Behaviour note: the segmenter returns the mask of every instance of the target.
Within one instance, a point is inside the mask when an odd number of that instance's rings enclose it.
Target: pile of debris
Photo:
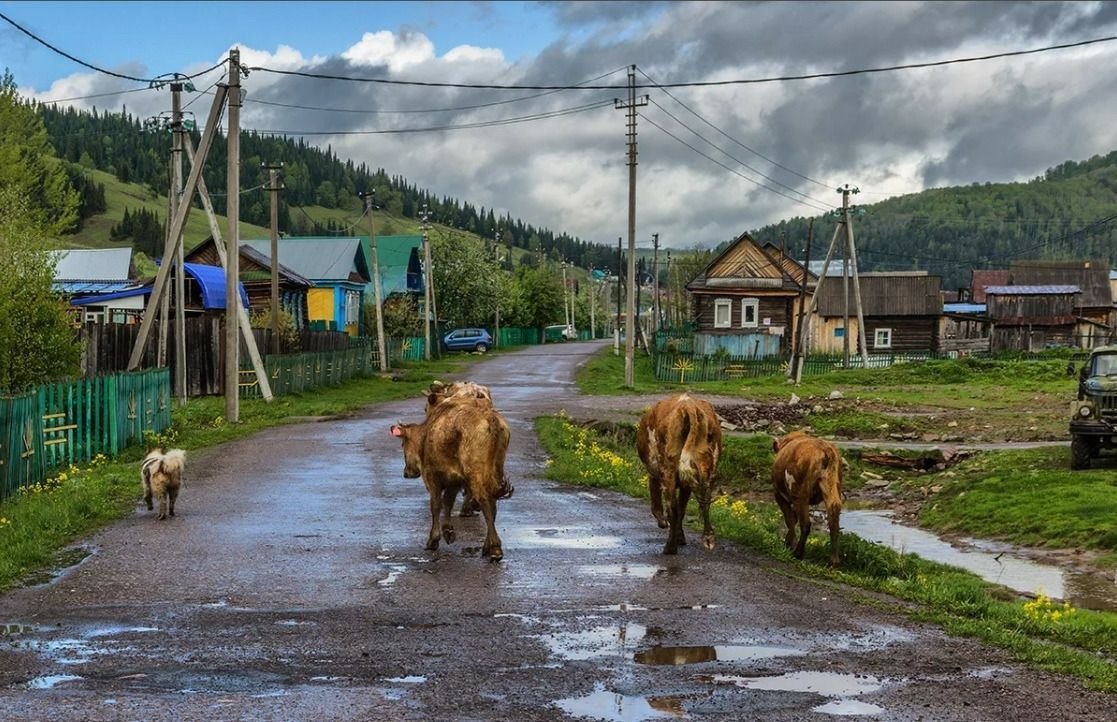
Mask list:
[[[778,436],[786,432],[788,425],[797,425],[801,423],[804,416],[810,413],[810,408],[803,405],[775,404],[741,404],[739,405],[719,405],[714,407],[721,419],[723,428],[732,431],[766,431]]]

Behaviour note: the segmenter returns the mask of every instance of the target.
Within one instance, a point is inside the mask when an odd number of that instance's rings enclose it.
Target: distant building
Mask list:
[[[926,352],[939,350],[939,323],[943,308],[941,300],[941,278],[922,271],[903,272],[872,272],[858,274],[868,353]],[[859,334],[853,283],[849,283],[849,328],[845,327],[846,298],[843,292],[843,284],[828,276],[817,290],[817,313],[810,326],[810,352],[837,353],[844,350],[845,334],[849,334],[851,353],[859,353]]]

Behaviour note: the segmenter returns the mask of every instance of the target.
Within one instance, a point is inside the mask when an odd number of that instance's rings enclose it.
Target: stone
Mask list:
[[[844,394],[838,390],[832,390],[828,396],[828,399],[833,400],[840,399],[844,398]]]

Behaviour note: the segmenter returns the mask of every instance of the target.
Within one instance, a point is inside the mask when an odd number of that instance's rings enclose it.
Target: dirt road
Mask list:
[[[646,399],[578,399],[569,379],[594,343],[552,345],[488,359],[476,366],[470,377],[489,386],[514,430],[508,469],[517,492],[498,507],[506,560],[494,565],[479,558],[483,524],[477,518],[457,520],[458,542],[432,553],[423,550],[428,523],[427,499],[419,480],[403,479],[399,442],[387,433],[391,422],[421,418],[420,399],[378,406],[355,418],[274,428],[247,440],[191,453],[178,518],[159,523],[144,509],[87,540],[92,555],[51,582],[0,596],[0,718],[7,720],[550,720],[573,719],[823,720],[842,713],[869,714],[879,720],[1113,720],[1115,699],[1083,690],[1076,682],[1024,669],[999,651],[916,624],[885,607],[859,604],[856,593],[796,577],[793,570],[723,542],[711,553],[691,543],[672,559],[659,555],[664,539],[643,504],[611,493],[576,489],[540,479],[545,457],[531,434],[531,417],[560,408],[599,415],[642,407]]]

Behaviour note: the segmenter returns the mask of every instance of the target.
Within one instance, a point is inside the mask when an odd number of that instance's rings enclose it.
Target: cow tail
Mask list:
[[[495,496],[496,499],[506,499],[511,497],[514,492],[514,487],[510,482],[507,477],[504,470],[504,454],[498,454],[497,464],[495,469],[498,481],[498,485]],[[506,450],[510,441],[510,430],[506,424],[498,424],[498,432],[501,437],[499,444]]]
[[[680,450],[679,455],[678,474],[680,479],[693,486],[697,481],[697,468],[694,457],[696,441],[705,437],[704,419],[691,404],[685,410],[682,416],[680,437],[678,441]]]

